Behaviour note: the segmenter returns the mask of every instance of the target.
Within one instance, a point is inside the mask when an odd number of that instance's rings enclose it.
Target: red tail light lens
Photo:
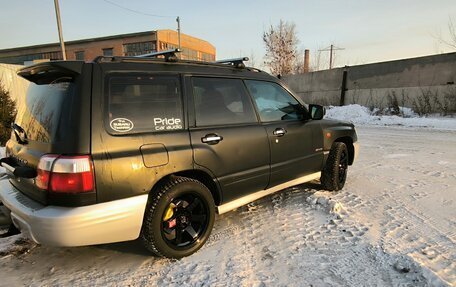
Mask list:
[[[46,155],[41,158],[38,167],[38,176],[36,182],[37,186],[42,189],[46,189],[51,192],[58,193],[79,193],[90,192],[94,190],[94,177],[92,163],[90,156],[64,156]]]

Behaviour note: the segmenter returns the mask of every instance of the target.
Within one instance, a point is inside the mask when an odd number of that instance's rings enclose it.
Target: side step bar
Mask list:
[[[314,180],[321,178],[321,172],[316,173],[310,174],[290,181],[270,188],[265,190],[261,190],[257,192],[250,194],[227,203],[221,205],[217,207],[217,213],[222,214],[242,206],[273,193],[287,188],[305,183]]]

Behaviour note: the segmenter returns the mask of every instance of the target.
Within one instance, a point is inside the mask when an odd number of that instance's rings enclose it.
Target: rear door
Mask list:
[[[290,93],[277,83],[264,81],[246,80],[246,85],[255,102],[261,121],[266,130],[269,140],[271,156],[271,175],[269,185],[270,187],[320,170],[323,157],[322,152],[318,150],[322,146],[318,146],[316,138],[320,139],[319,124],[308,120],[308,115],[305,109]]]
[[[269,145],[266,131],[259,123],[250,98],[242,81],[238,79],[201,77],[187,77],[189,92],[193,95],[194,114],[190,131],[195,163],[202,168],[209,170],[219,181],[223,195],[223,201],[226,202],[265,188],[269,180]]]
[[[149,64],[144,65],[128,63],[99,64],[95,73],[93,106],[92,115],[92,154],[96,178],[98,202],[103,202],[148,193],[156,182],[168,174],[193,168],[192,153],[184,112],[180,75],[176,72],[163,73],[163,68],[160,64],[155,65]]]

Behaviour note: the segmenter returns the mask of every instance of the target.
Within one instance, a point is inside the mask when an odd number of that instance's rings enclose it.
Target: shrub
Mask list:
[[[14,120],[16,116],[16,104],[11,98],[9,93],[3,86],[0,81],[0,146],[4,146],[10,137],[11,133],[11,124]]]

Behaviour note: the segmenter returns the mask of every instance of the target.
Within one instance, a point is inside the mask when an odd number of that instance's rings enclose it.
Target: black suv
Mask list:
[[[172,51],[153,54],[149,57],[100,57],[90,63],[79,61],[58,61],[41,63],[21,69],[18,74],[31,83],[19,107],[11,138],[6,145],[6,157],[0,160],[10,178],[0,181],[0,200],[13,225],[38,243],[60,246],[78,246],[141,239],[147,249],[158,255],[175,258],[190,255],[199,249],[209,237],[216,213],[223,213],[285,188],[320,178],[324,189],[339,190],[344,186],[348,165],[353,164],[357,151],[357,136],[352,124],[323,119],[324,107],[304,104],[276,78],[258,69],[245,67],[244,58],[212,63],[178,60]]]

